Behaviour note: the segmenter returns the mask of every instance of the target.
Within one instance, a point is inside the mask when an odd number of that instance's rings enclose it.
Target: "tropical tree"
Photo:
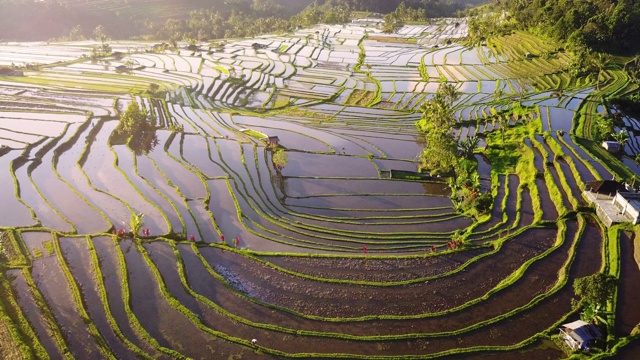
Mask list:
[[[616,141],[622,148],[629,139],[629,134],[626,130],[622,129],[617,133],[610,134],[614,141]]]
[[[583,309],[580,313],[580,319],[586,322],[595,323],[593,324],[605,323],[607,322],[604,316],[608,313],[600,308],[602,307],[595,307],[589,303],[583,304]]]
[[[67,38],[70,41],[79,41],[86,40],[83,34],[83,31],[81,25],[76,25],[71,29]]]
[[[126,68],[128,73],[131,73],[132,69],[133,70],[135,63],[132,59],[127,59],[124,64]]]
[[[134,238],[137,238],[140,231],[143,225],[144,214],[142,213],[132,213],[129,224],[130,226],[130,230],[133,235]]]
[[[470,158],[474,155],[473,154],[479,143],[479,138],[476,136],[471,136],[466,139],[460,142],[459,146],[461,151],[461,156],[465,158]]]
[[[509,120],[508,117],[503,114],[498,114],[493,117],[493,124],[498,126],[501,136],[501,141],[504,145],[505,139],[505,137],[504,137],[506,129],[509,124]]]
[[[288,162],[288,158],[286,153],[283,149],[279,149],[273,153],[272,159],[273,163],[277,170],[280,170],[284,168]]]
[[[390,13],[388,14],[387,14],[383,17],[384,23],[382,30],[385,33],[393,33],[399,28],[403,26],[403,24],[400,20],[396,15],[395,13]]]
[[[640,55],[636,55],[633,59],[625,64],[624,69],[625,71],[632,81],[637,83],[640,79]]]
[[[614,132],[614,122],[612,118],[602,114],[599,114],[595,121],[593,126],[591,130],[591,136],[594,141],[598,142],[609,139]]]
[[[574,292],[580,299],[579,305],[582,305],[581,320],[596,323],[606,323],[606,319],[602,316],[608,313],[604,310],[608,301],[612,299],[617,287],[617,278],[611,275],[601,273],[597,273],[590,276],[576,279],[573,284]]]
[[[591,305],[593,308],[598,309],[605,306],[608,301],[613,297],[617,286],[617,278],[611,275],[602,273],[597,273],[592,275],[576,279],[573,284],[574,293],[581,298],[581,302]]]
[[[416,124],[418,128],[424,132],[428,132],[433,128],[441,128],[450,129],[455,123],[455,119],[449,103],[443,95],[438,91],[433,98],[421,104],[420,108],[422,115],[421,119]]]
[[[147,122],[147,114],[146,109],[140,107],[135,98],[131,102],[128,106],[124,113],[121,114],[120,119],[120,125],[123,130],[131,133],[137,130],[142,126],[144,126]]]
[[[449,83],[448,83],[445,78],[444,81],[441,81],[438,88],[438,93],[440,93],[444,99],[444,100],[448,102],[449,106],[451,107],[455,101],[459,98],[460,95],[458,91],[455,86]]]
[[[447,173],[453,170],[458,158],[458,145],[452,132],[442,129],[434,129],[426,134],[426,145],[423,151],[420,155],[420,161],[419,170],[429,170],[432,174]]]

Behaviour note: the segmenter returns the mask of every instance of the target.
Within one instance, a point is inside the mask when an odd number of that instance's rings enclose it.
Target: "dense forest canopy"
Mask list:
[[[348,21],[353,11],[371,12],[384,14],[392,12],[403,2],[406,8],[415,9],[426,17],[454,16],[467,6],[479,3],[485,0],[389,0],[383,1],[371,0],[180,0],[100,0],[87,2],[79,0],[38,1],[30,0],[0,0],[0,41],[25,41],[59,39],[64,40],[81,40],[87,38],[95,38],[94,29],[100,26],[103,33],[112,39],[124,39],[133,38],[153,40],[185,40],[194,39],[198,40],[250,36],[272,32],[281,32],[318,23],[338,23]]]
[[[600,51],[617,52],[629,52],[636,51],[640,46],[635,36],[640,33],[640,3],[636,0],[495,0],[494,5],[508,13],[517,26],[529,29],[558,40],[567,41],[569,45],[586,46]]]

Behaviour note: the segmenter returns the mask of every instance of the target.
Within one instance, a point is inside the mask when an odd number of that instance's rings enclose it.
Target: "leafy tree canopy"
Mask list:
[[[56,39],[61,40],[79,40],[97,37],[91,30],[100,27],[103,35],[115,39],[138,38],[164,40],[206,40],[233,37],[253,36],[266,33],[279,33],[320,23],[344,23],[350,21],[352,11],[370,12],[384,14],[393,13],[400,21],[415,21],[430,17],[451,17],[470,4],[477,4],[485,0],[374,0],[183,0],[176,2],[136,0],[106,0],[89,2],[74,0],[41,1],[25,0],[0,0],[0,40],[27,41]],[[109,2],[119,2],[118,6],[103,6]]]
[[[607,301],[611,299],[616,289],[617,283],[617,279],[612,275],[600,273],[597,273],[590,276],[579,278],[575,280],[573,286],[575,294],[580,297],[582,301],[596,308],[605,305]]]
[[[614,52],[629,52],[636,51],[640,46],[636,39],[637,34],[640,33],[640,2],[632,0],[496,0],[497,10],[504,10],[514,20],[514,24],[523,28],[534,29],[539,32],[558,40],[567,41],[570,45],[585,46],[601,51]]]

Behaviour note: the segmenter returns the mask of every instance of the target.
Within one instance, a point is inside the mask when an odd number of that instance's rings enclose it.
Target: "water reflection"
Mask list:
[[[145,122],[140,126],[132,130],[128,131],[119,126],[114,131],[110,139],[110,145],[126,145],[134,152],[136,156],[146,155],[153,151],[159,144],[159,140],[156,133],[157,128],[149,123]]]
[[[146,155],[153,151],[158,144],[159,146],[159,140],[156,134],[156,128],[152,126],[143,127],[143,128],[132,136],[128,144],[137,156]]]

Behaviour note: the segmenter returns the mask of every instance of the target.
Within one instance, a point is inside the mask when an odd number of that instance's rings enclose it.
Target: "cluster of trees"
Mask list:
[[[484,0],[314,0],[184,0],[178,4],[137,0],[124,0],[117,6],[112,6],[113,0],[84,2],[69,0],[47,1],[19,0],[0,0],[0,40],[24,41],[58,39],[63,40],[81,40],[92,37],[91,30],[101,25],[109,36],[114,39],[136,38],[185,40],[190,39],[205,40],[234,37],[253,36],[266,33],[278,33],[322,23],[344,23],[350,21],[352,11],[384,14],[393,13],[392,17],[399,22],[421,20],[428,17],[453,16],[470,4],[477,4]],[[180,10],[176,12],[176,4]]]
[[[78,40],[91,37],[91,30],[102,24],[111,38],[117,39],[138,38],[155,38],[168,20],[179,21],[188,21],[191,17],[190,12],[202,9],[213,9],[225,20],[233,14],[231,13],[249,15],[255,21],[256,14],[265,19],[272,17],[285,20],[298,13],[314,0],[187,0],[177,2],[134,0],[124,0],[118,6],[114,6],[114,0],[93,1],[89,2],[70,0],[44,1],[22,0],[0,0],[0,41],[27,41],[57,39]]]
[[[452,191],[452,199],[458,211],[479,214],[487,210],[491,204],[491,193],[481,193],[479,180],[476,169],[476,165],[473,155],[479,141],[478,137],[472,136],[458,143],[453,130],[455,122],[452,106],[459,94],[455,87],[445,81],[441,81],[434,97],[421,104],[422,118],[415,123],[419,130],[424,133],[426,145],[419,157],[420,161],[419,170],[429,172],[433,174],[443,174],[452,175],[450,184]]]
[[[425,9],[413,8],[407,7],[405,2],[403,0],[395,10],[389,13],[384,16],[384,26],[383,31],[386,33],[390,33],[394,32],[397,28],[401,27],[405,22],[418,21],[425,21]]]
[[[624,146],[630,137],[629,133],[624,129],[617,132],[615,130],[615,124],[617,121],[620,125],[622,121],[616,120],[612,117],[600,114],[593,124],[591,131],[591,136],[594,141],[599,142],[607,140],[614,141],[618,143],[620,147]]]
[[[158,145],[159,141],[156,134],[156,128],[150,119],[145,108],[140,106],[134,97],[132,101],[120,116],[120,121],[110,139],[110,145],[120,145],[127,144],[133,150],[136,155],[148,154],[151,151]]]
[[[378,0],[344,0],[343,3],[347,3],[354,11],[372,12],[386,14],[393,12],[404,3],[406,9],[416,10],[424,16],[429,18],[444,17],[451,17],[470,6],[480,4],[486,2],[486,0],[386,0],[382,1]]]
[[[504,19],[500,13],[490,13],[479,15],[471,16],[468,22],[469,33],[468,34],[468,41],[472,44],[478,45],[485,41],[488,38],[495,36],[503,36],[511,33],[515,27],[513,23]]]
[[[143,27],[142,21],[123,14],[118,15],[109,10],[98,10],[87,5],[79,4],[72,6],[63,1],[0,0],[0,41],[44,41],[54,38],[59,38],[71,36],[75,40],[80,40],[91,37],[91,31],[101,24],[107,27],[110,34],[117,38],[126,38],[140,32]]]
[[[233,8],[229,14],[222,13],[219,8],[203,9],[190,12],[188,19],[171,18],[166,20],[164,24],[158,25],[152,22],[147,22],[148,30],[155,38],[164,39],[193,39],[202,40],[241,37],[248,37],[266,33],[280,33],[293,30],[300,27],[306,27],[321,23],[328,23],[332,24],[348,22],[351,16],[351,11],[349,6],[338,1],[331,0],[322,5],[313,3],[301,12],[288,19],[280,16],[287,13],[282,7],[273,1],[268,2],[261,2],[262,6],[253,5],[245,8]]]
[[[493,0],[500,10],[505,10],[514,21],[513,23],[520,27],[531,29],[561,41],[567,41],[570,45],[585,46],[601,51],[614,52],[628,52],[637,50],[639,45],[635,37],[640,31],[640,2],[633,0],[565,0],[561,1],[543,0]]]
[[[436,92],[432,98],[422,103],[420,108],[422,115],[420,120],[416,122],[417,128],[425,134],[426,145],[420,157],[420,171],[426,170],[433,174],[444,173],[448,173],[452,171],[458,157],[458,145],[453,131],[453,127],[456,121],[453,114],[452,105],[455,100],[460,96],[455,86],[442,80]]]
[[[604,316],[607,314],[605,310],[607,303],[613,299],[617,286],[617,278],[611,275],[601,273],[597,273],[592,275],[576,279],[573,284],[574,294],[580,297],[580,301],[573,301],[574,307],[582,307],[581,318],[583,321],[597,323],[606,323]]]

